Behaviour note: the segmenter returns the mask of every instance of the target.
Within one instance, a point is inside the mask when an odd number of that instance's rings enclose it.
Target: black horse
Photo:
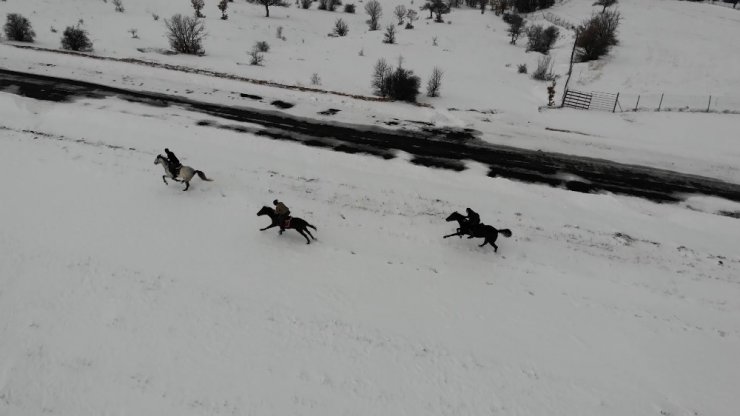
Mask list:
[[[308,228],[312,228],[317,231],[316,227],[310,224],[306,221],[300,218],[295,217],[291,217],[286,223],[284,228],[289,229],[294,229],[302,235],[307,240],[307,244],[310,244],[310,240],[308,236],[315,240],[317,239],[309,232]],[[278,226],[278,216],[274,209],[268,206],[264,206],[258,211],[257,216],[267,215],[271,218],[272,224],[259,230],[262,231]],[[279,233],[282,234],[282,229]]]
[[[472,225],[467,224],[466,216],[454,211],[451,215],[446,218],[446,222],[457,221],[459,225],[459,227],[455,233],[443,236],[446,238],[453,236],[459,236],[468,235],[468,238],[484,238],[484,242],[478,247],[482,247],[488,244],[494,247],[494,251],[497,252],[498,247],[495,243],[500,232],[505,238],[511,237],[512,233],[509,229],[504,229],[498,230],[492,226],[483,224],[483,223]]]

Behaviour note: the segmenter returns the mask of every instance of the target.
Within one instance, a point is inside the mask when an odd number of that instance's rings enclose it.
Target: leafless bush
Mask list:
[[[379,19],[382,15],[382,7],[377,0],[369,0],[365,5],[365,10],[369,16],[369,20],[367,22],[371,31],[378,30],[379,26]]]
[[[348,25],[343,19],[339,18],[335,21],[335,25],[333,33],[337,35],[338,36],[346,36],[349,30],[349,26]]]
[[[396,39],[395,38],[396,34],[396,30],[394,25],[393,24],[389,24],[386,28],[386,32],[384,34],[384,38],[383,43],[391,44],[395,44]]]
[[[394,10],[394,14],[395,16],[398,20],[398,25],[403,25],[405,19],[408,11],[405,6],[401,5],[398,5]]]
[[[256,48],[249,52],[250,60],[250,65],[256,66],[261,65],[264,60],[264,56]]]
[[[77,51],[91,51],[93,47],[92,43],[89,39],[87,32],[78,24],[77,26],[68,26],[63,33],[61,43],[63,49]]]
[[[170,19],[165,19],[165,23],[167,30],[167,36],[171,47],[174,51],[185,54],[199,55],[204,53],[202,42],[206,35],[203,21],[193,17],[176,14]]]
[[[443,75],[443,71],[439,68],[435,66],[433,69],[432,74],[427,83],[427,97],[436,97],[439,95],[439,91],[441,87],[441,83]]]
[[[265,41],[259,41],[257,42],[256,42],[253,49],[257,50],[257,51],[265,53],[269,51],[271,49],[270,48],[269,44]]]
[[[205,17],[201,12],[205,5],[204,0],[191,0],[191,4],[195,12],[195,17],[199,18],[203,18]]]
[[[585,22],[579,27],[576,45],[578,49],[578,57],[581,62],[595,60],[607,54],[612,46],[616,45],[618,41],[616,37],[617,29],[621,20],[621,16],[618,11],[608,10],[601,13],[594,14],[590,19]]]
[[[122,0],[112,0],[112,2],[115,7],[115,11],[118,12],[122,13],[126,10],[125,9],[123,5]]]
[[[26,18],[19,14],[13,13],[7,14],[7,19],[3,29],[8,40],[22,42],[33,42],[35,37],[35,33],[32,29],[30,21]]]
[[[536,80],[547,81],[553,80],[557,77],[552,72],[554,64],[550,55],[546,56],[542,56],[538,61],[538,65],[536,70],[532,74],[532,78]]]
[[[321,79],[318,73],[313,73],[310,81],[311,83],[311,85],[317,86],[321,85]]]

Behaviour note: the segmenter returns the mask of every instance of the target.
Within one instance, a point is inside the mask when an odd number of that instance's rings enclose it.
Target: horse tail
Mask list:
[[[505,237],[508,238],[512,236],[512,232],[508,229],[502,229],[497,231]]]
[[[211,179],[207,178],[205,174],[201,171],[199,170],[195,170],[195,172],[201,180],[208,181],[214,181]]]

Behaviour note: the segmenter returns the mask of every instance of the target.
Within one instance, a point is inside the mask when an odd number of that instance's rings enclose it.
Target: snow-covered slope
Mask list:
[[[197,116],[172,108],[154,109],[113,100],[52,104],[0,93],[0,107],[6,117],[0,136],[0,227],[0,415],[79,414],[430,415],[733,415],[740,406],[735,389],[740,381],[739,258],[735,250],[740,222],[709,212],[739,207],[700,199],[690,202],[708,213],[609,195],[587,195],[485,177],[475,167],[461,174],[418,167],[404,161],[342,154],[196,126]],[[443,218],[468,206],[477,209],[485,222],[514,231],[511,239],[500,238],[498,254],[467,239],[441,239],[455,228]],[[317,226],[319,241],[308,246],[297,233],[258,232],[266,223],[255,211],[275,198],[283,199],[294,212]],[[216,182],[194,182],[189,192],[163,184],[153,157],[168,146],[187,164],[203,171]]]

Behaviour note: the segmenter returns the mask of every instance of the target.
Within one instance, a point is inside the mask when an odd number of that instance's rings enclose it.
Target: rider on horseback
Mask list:
[[[170,173],[171,173],[173,178],[175,179],[178,177],[180,169],[182,165],[179,160],[174,153],[167,148],[165,148],[165,152],[167,156]]]
[[[480,218],[479,214],[474,211],[470,208],[466,208],[467,215],[466,218],[465,226],[467,230],[471,230],[476,226],[480,224]]]
[[[275,211],[277,215],[277,221],[280,228],[280,233],[285,231],[286,220],[290,219],[290,211],[284,203],[279,201],[276,199],[272,202],[275,206]]]

